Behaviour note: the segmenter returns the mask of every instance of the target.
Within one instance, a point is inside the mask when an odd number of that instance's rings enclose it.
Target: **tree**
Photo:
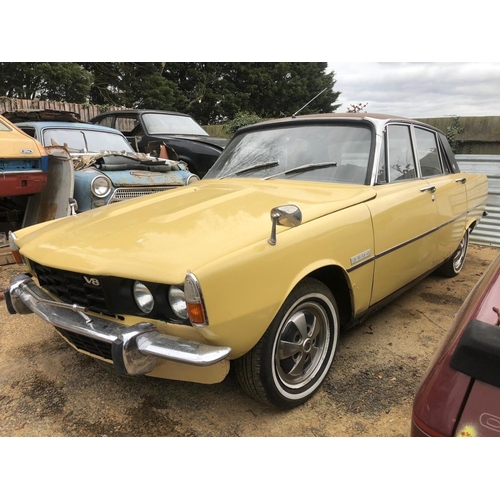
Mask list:
[[[104,62],[98,62],[94,63],[82,63],[82,67],[86,69],[93,75],[93,79],[89,93],[89,102],[94,105],[115,106],[119,106],[123,105],[123,96],[120,90],[121,82],[121,76],[120,63]]]
[[[234,118],[239,113],[249,113],[268,118],[284,116],[290,116],[325,88],[328,89],[308,107],[301,112],[305,114],[335,111],[339,106],[334,104],[341,92],[333,92],[335,81],[333,72],[326,74],[327,63],[166,63],[164,76],[174,82],[186,98],[178,110],[191,114],[201,123],[219,123]]]
[[[90,99],[92,104],[123,106],[130,108],[141,108],[171,110],[176,110],[177,103],[181,97],[179,90],[174,84],[166,79],[162,75],[165,63],[117,62],[119,63],[81,63],[95,76],[90,92]]]
[[[234,96],[228,95],[226,90],[227,64],[223,63],[166,63],[163,74],[167,80],[174,83],[179,90],[182,97],[178,100],[176,110],[192,115],[199,123],[218,123],[226,119],[226,107],[231,105],[234,101]],[[235,106],[232,116],[234,116],[238,110]]]
[[[446,137],[454,154],[461,154],[464,142],[456,138],[464,132],[464,128],[460,124],[458,116],[453,116],[451,124],[446,127]]]
[[[0,64],[0,95],[16,98],[24,99],[57,100],[78,103],[82,103],[87,101],[92,80],[92,74],[77,63],[15,63],[5,62]]]
[[[330,112],[340,107],[334,103],[341,93],[333,90],[335,83],[334,72],[326,73],[327,63],[300,63],[286,62],[268,63],[180,62],[172,63],[150,62],[99,62],[95,63],[0,63],[0,95],[20,98],[62,100],[79,103],[87,101],[91,104],[177,111],[189,114],[202,124],[223,123],[242,113],[267,118],[291,116],[321,92],[319,96],[300,112],[304,114]]]
[[[366,113],[365,108],[367,107],[368,103],[359,103],[357,104],[352,104],[348,107],[347,112],[348,113]]]

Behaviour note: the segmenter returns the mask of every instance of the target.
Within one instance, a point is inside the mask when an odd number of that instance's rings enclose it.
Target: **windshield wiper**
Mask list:
[[[273,160],[275,161],[271,161],[254,165],[247,167],[244,168],[235,172],[233,172],[229,175],[238,175],[238,174],[254,170],[257,170],[262,168],[271,167],[279,165],[279,161],[277,160]],[[220,178],[218,179],[223,179],[229,176],[225,176]]]
[[[282,175],[286,175],[297,172],[304,171],[333,166],[337,166],[337,162],[324,162],[320,163],[314,163],[306,164],[292,168],[283,172],[278,173],[264,178],[263,180],[265,180]]]

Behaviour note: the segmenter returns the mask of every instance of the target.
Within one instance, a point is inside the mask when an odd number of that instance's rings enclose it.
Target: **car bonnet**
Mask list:
[[[370,186],[338,185],[294,181],[228,180],[200,181],[190,186],[140,198],[58,220],[40,227],[26,228],[16,233],[21,251],[26,257],[46,266],[60,267],[63,262],[66,270],[103,275],[113,275],[153,281],[182,282],[187,269],[195,270],[204,265],[258,242],[266,246],[271,230],[270,210],[279,205],[296,204],[302,212],[302,225],[314,219],[363,202],[377,196]],[[292,229],[279,226],[278,232],[287,231]]]

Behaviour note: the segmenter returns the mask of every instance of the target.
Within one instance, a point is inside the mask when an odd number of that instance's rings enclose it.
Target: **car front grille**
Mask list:
[[[112,360],[111,344],[103,341],[80,335],[61,328],[57,328],[58,332],[69,342],[75,347],[80,350],[100,357],[108,360]]]
[[[73,272],[52,268],[30,261],[31,267],[37,276],[40,286],[67,304],[76,304],[86,307],[91,311],[109,314],[106,307],[106,299],[99,279],[94,279],[93,277]]]
[[[176,186],[170,187],[152,187],[130,188],[117,188],[110,199],[108,203],[109,204],[131,199],[150,194],[152,194],[171,189],[175,188]]]

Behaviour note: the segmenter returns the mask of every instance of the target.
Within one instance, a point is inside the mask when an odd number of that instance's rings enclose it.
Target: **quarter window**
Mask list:
[[[106,126],[112,128],[113,128],[113,121],[114,117],[112,116],[107,116],[95,123],[97,123],[102,126]]]
[[[115,128],[117,129],[126,135],[130,135],[131,132],[139,125],[139,121],[135,118],[131,117],[126,117],[116,116]]]
[[[22,127],[21,130],[30,136],[34,138],[36,138],[36,133],[34,128],[30,128],[28,127],[26,128]]]
[[[444,150],[443,158],[445,158],[446,166],[452,173],[456,173],[460,172],[456,159],[452,150],[446,138],[443,134],[440,134],[440,141]]]

